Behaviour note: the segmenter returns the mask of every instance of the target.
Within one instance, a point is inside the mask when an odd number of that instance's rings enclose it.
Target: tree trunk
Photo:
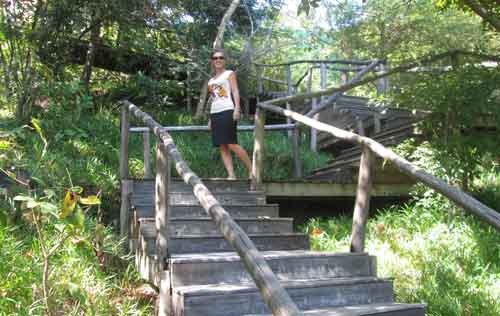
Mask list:
[[[82,81],[84,85],[86,90],[88,90],[92,73],[92,66],[95,58],[96,46],[98,43],[100,36],[101,24],[98,20],[100,19],[98,12],[93,11],[93,16],[91,20],[91,24],[95,24],[94,25],[91,30],[91,36],[86,56],[86,59],[83,71],[82,77]]]

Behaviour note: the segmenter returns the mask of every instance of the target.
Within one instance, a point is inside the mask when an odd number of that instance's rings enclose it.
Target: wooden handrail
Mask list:
[[[162,127],[164,131],[169,132],[209,132],[210,130],[207,125],[195,125],[191,126],[168,126]],[[265,129],[270,131],[283,130],[292,130],[296,128],[296,124],[274,124],[270,125],[266,125]],[[253,125],[237,125],[237,131],[244,132],[253,132],[256,126]],[[130,132],[143,132],[151,130],[149,127],[130,127]]]
[[[426,172],[395,153],[381,144],[370,138],[358,135],[315,120],[311,118],[292,111],[271,104],[259,103],[257,106],[261,109],[265,109],[285,116],[310,127],[330,134],[338,138],[355,143],[369,150],[378,156],[393,163],[399,170],[412,178],[425,184],[442,194],[462,208],[478,217],[491,225],[500,231],[500,213],[490,208],[474,198],[455,187],[448,184],[442,180]]]
[[[293,61],[285,63],[267,64],[259,63],[255,63],[256,66],[261,67],[274,67],[289,66],[293,65],[306,63],[317,64],[333,64],[354,65],[368,65],[373,62],[371,61],[373,60],[368,61],[350,60],[295,60],[297,61]]]
[[[185,182],[193,187],[193,192],[202,206],[210,216],[214,222],[218,230],[224,237],[235,249],[260,292],[264,301],[270,309],[274,315],[285,316],[297,316],[302,314],[290,297],[280,284],[279,281],[267,263],[247,235],[241,228],[231,217],[207,188],[196,174],[189,168],[188,164],[184,161],[171,136],[167,131],[148,114],[142,111],[136,106],[128,101],[122,101],[122,107],[141,121],[159,138],[159,146],[163,148],[167,155],[174,165],[179,175]]]

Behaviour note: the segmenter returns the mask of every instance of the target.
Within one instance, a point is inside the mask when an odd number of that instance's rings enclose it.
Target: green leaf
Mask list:
[[[69,215],[74,211],[78,197],[78,195],[73,192],[69,190],[68,190],[65,197],[63,201],[63,206],[59,216],[62,219],[66,218]]]
[[[40,202],[39,204],[41,213],[50,214],[56,217],[58,217],[57,211],[58,209],[58,207],[52,203],[46,202]]]
[[[70,190],[75,193],[77,194],[81,194],[83,192],[83,188],[80,186],[75,186],[70,189]]]
[[[51,189],[46,189],[42,192],[44,192],[46,198],[49,199],[53,198],[55,195],[55,191]]]
[[[61,233],[64,232],[67,226],[66,224],[58,223],[59,224],[55,224],[54,226],[57,231]]]
[[[41,204],[33,199],[31,199],[27,201],[26,207],[29,209],[33,209],[39,206]]]
[[[37,133],[42,134],[42,130],[40,126],[40,121],[38,119],[34,118],[32,118],[31,122],[37,132]]]
[[[19,195],[15,197],[14,196],[14,201],[27,201],[31,199],[32,199],[32,198],[28,196]]]
[[[85,198],[82,198],[78,201],[82,204],[87,205],[99,205],[101,204],[101,200],[96,195],[92,195]]]
[[[84,227],[84,221],[85,217],[83,212],[81,208],[79,207],[77,207],[75,211],[69,216],[67,218],[69,224],[76,230],[74,232],[76,235],[77,231]]]

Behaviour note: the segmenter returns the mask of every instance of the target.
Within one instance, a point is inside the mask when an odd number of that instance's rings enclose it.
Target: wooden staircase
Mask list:
[[[170,211],[168,251],[169,257],[166,271],[158,271],[156,257],[156,231],[154,219],[154,180],[135,180],[130,198],[130,245],[135,249],[137,266],[142,276],[160,287],[160,301],[167,302],[169,315],[180,316],[236,316],[266,314],[270,312],[239,257],[216,229],[212,221],[193,195],[191,186],[174,179],[170,185]],[[365,253],[338,253],[310,251],[308,235],[293,232],[293,218],[279,218],[278,204],[267,204],[263,192],[249,191],[249,181],[205,180],[205,184],[256,245],[297,306],[307,315],[349,315],[424,316],[425,305],[417,304],[396,304],[393,300],[392,280],[376,278],[376,258]]]

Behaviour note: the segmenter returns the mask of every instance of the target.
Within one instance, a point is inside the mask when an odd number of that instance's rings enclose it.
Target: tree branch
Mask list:
[[[499,18],[492,13],[490,13],[479,3],[474,0],[464,0],[465,5],[467,6],[474,12],[482,18],[485,22],[489,23],[492,27],[496,29],[497,32],[500,32],[500,18]]]
[[[218,49],[222,48],[223,37],[226,27],[226,26],[234,12],[238,6],[240,2],[240,0],[233,0],[231,4],[224,15],[222,20],[218,28],[218,30],[217,35],[213,44],[213,49]]]

